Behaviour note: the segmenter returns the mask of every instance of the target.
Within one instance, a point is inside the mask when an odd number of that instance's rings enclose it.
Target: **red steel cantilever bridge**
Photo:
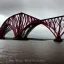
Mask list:
[[[31,30],[37,26],[37,25],[41,24],[45,26],[52,32],[55,37],[55,40],[53,41],[62,41],[62,39],[61,38],[64,33],[64,16],[60,16],[46,19],[41,20],[27,14],[20,12],[22,13],[20,13],[13,15],[7,19],[5,20],[0,29],[0,38],[4,38],[4,37],[6,34],[7,33],[11,30],[13,30],[13,34],[14,33],[16,39],[26,39],[28,35],[31,31]]]

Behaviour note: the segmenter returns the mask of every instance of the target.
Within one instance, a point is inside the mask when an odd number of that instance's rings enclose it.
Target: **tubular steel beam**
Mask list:
[[[12,29],[14,33],[15,37],[20,37],[21,36],[21,39],[23,36],[22,36],[23,33],[25,35],[27,36],[31,30],[34,28],[34,25],[39,25],[39,24],[42,24],[47,27],[53,34],[55,36],[55,40],[54,41],[62,41],[61,37],[64,34],[64,16],[57,16],[58,17],[48,18],[48,19],[43,19],[43,20],[41,20],[34,17],[33,17],[27,14],[23,13],[22,12],[11,16],[9,18],[5,20],[5,22],[2,25],[0,30],[0,34],[2,38],[6,33]],[[31,29],[28,29],[28,31],[26,32],[27,28],[26,27],[30,25],[32,26]],[[6,25],[8,25],[6,26]],[[5,28],[7,28],[5,29]],[[10,29],[10,28],[12,28]],[[27,33],[27,32],[29,32]],[[35,26],[36,27],[36,26]],[[30,28],[30,27],[29,27]],[[1,30],[2,30],[2,31]],[[24,31],[25,31],[25,32]],[[23,32],[24,32],[24,33]],[[2,35],[1,34],[2,34]]]
[[[55,40],[53,41],[60,41],[58,42],[62,41],[61,37],[64,33],[64,16],[57,16],[59,17],[55,17],[46,19],[41,20],[42,24],[46,26],[53,34],[55,36]]]

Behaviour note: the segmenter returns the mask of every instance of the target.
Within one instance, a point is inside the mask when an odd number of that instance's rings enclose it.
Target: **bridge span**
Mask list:
[[[0,37],[1,39],[5,37],[4,36],[11,30],[13,30],[13,32],[16,40],[17,39],[22,39],[20,40],[25,39],[27,39],[28,34],[38,25],[41,24],[48,28],[53,34],[55,37],[54,41],[59,42],[63,41],[62,40],[61,38],[64,33],[64,16],[59,16],[51,18],[43,19],[41,20],[32,16],[29,15],[22,12],[20,13],[18,13],[11,16],[7,19],[6,19],[0,28]]]

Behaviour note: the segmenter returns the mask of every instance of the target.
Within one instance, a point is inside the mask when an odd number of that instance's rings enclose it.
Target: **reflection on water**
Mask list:
[[[24,41],[10,40],[0,40],[0,64],[6,64],[4,63],[9,64],[17,64],[15,63],[19,64],[23,63],[22,64],[26,63],[29,64],[33,63],[40,64],[40,63],[43,64],[41,63],[46,64],[53,64],[51,63],[56,64],[60,63],[58,64],[64,63],[64,42],[60,43],[53,42],[52,40],[42,41],[32,40]]]

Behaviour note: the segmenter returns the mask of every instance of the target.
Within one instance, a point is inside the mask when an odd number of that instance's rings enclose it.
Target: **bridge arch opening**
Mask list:
[[[8,24],[7,24],[3,26],[3,33],[4,31],[3,37],[6,38],[13,38],[14,36],[14,34],[12,26]]]
[[[37,25],[30,33],[29,33],[27,37],[29,38],[33,38],[42,39],[55,39],[54,35],[52,33],[47,27],[42,24]]]
[[[14,38],[14,34],[13,30],[10,30],[7,34],[6,33],[4,37],[8,39],[11,38],[11,39]]]
[[[64,39],[64,33],[61,38]]]

